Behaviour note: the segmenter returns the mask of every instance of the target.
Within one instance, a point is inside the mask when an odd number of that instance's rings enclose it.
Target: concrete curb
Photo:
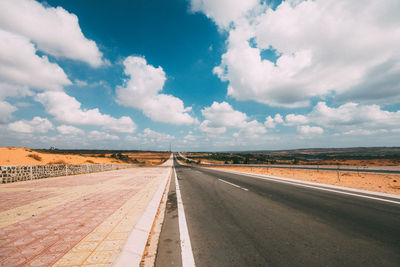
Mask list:
[[[113,266],[120,267],[139,266],[144,253],[146,244],[152,227],[166,186],[171,175],[172,171],[172,166],[166,176],[158,188],[148,206],[136,225],[130,234],[124,247],[118,258]]]

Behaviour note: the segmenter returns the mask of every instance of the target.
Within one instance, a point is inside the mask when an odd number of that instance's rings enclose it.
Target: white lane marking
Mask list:
[[[400,202],[381,198],[368,196],[359,194],[346,192],[337,190],[324,188],[315,186],[307,185],[299,183],[286,181],[282,180],[277,180],[280,178],[274,178],[262,177],[258,175],[255,175],[246,173],[234,172],[232,171],[218,170],[228,172],[239,174],[241,175],[254,177],[259,179],[272,181],[280,183],[290,184],[302,187],[306,187],[320,190],[325,191],[354,196],[381,201],[386,202],[392,203],[400,205]]]
[[[176,191],[177,202],[178,210],[178,216],[180,236],[180,240],[182,260],[182,266],[185,267],[194,267],[195,265],[192,249],[188,230],[184,210],[181,194],[177,178],[175,167],[174,168]]]
[[[246,188],[244,188],[240,186],[229,182],[218,178],[218,180],[222,181],[223,182],[238,188],[246,191],[250,191]]]

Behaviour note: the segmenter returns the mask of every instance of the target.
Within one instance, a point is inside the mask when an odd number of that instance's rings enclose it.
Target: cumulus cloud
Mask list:
[[[355,130],[351,130],[343,133],[342,135],[351,135],[358,136],[367,135],[384,134],[390,132],[389,130],[384,129],[374,130],[356,129]],[[392,132],[396,132],[399,130],[397,129],[393,129]]]
[[[196,123],[196,120],[187,112],[191,111],[191,108],[185,108],[182,100],[171,95],[161,94],[166,78],[165,73],[161,66],[156,68],[153,66],[148,64],[144,57],[135,57],[131,56],[124,59],[125,74],[129,76],[124,85],[116,87],[117,102],[122,105],[140,109],[148,117],[154,121],[175,124],[179,125]]]
[[[213,104],[209,107],[204,108],[201,112],[206,119],[210,121],[209,126],[212,127],[233,127],[238,128],[242,126],[245,122],[247,118],[246,114],[239,111],[234,110],[230,104],[226,102],[217,103],[219,102],[213,102]]]
[[[185,137],[184,135],[183,142],[184,143],[192,143],[196,141],[197,141],[198,137],[194,135],[191,133],[187,134]]]
[[[62,68],[55,63],[50,62],[46,54],[51,55],[57,58],[61,57],[83,61],[94,67],[98,67],[103,64],[102,55],[94,42],[85,38],[79,26],[77,17],[60,7],[54,8],[45,6],[33,0],[5,0],[0,2],[0,123],[8,122],[16,108],[3,100],[10,97],[17,97],[34,96],[34,99],[42,103],[48,113],[54,116],[57,121],[68,124],[101,126],[104,130],[122,133],[131,133],[135,131],[136,127],[135,123],[127,116],[116,118],[106,114],[102,114],[97,108],[88,110],[81,108],[81,104],[75,98],[68,95],[64,92],[64,87],[72,84]],[[51,122],[36,116],[32,121],[22,120],[8,124],[8,129],[23,133],[45,132],[53,128]],[[83,131],[72,126],[61,125],[56,129],[62,134],[73,135],[82,134]],[[85,86],[87,82],[75,80],[75,84],[79,86]],[[91,134],[96,137],[98,133]]]
[[[0,101],[0,124],[7,123],[12,117],[12,113],[17,110],[17,108],[9,103],[4,101]]]
[[[270,116],[267,116],[265,121],[264,123],[265,127],[270,128],[275,128],[277,124],[281,124],[283,121],[283,119],[281,115],[280,114],[276,114],[274,118]]]
[[[174,140],[175,140],[175,137],[171,135],[165,133],[161,133],[150,129],[151,128],[146,128],[140,133],[136,135],[138,136],[127,136],[125,139],[127,142],[139,145],[139,147],[147,149],[159,149],[161,148],[166,149],[169,147],[169,143]]]
[[[255,120],[251,121],[248,121],[248,116],[244,113],[233,109],[233,108],[229,103],[225,102],[217,103],[219,102],[213,102],[213,104],[209,107],[204,108],[201,112],[206,119],[199,125],[199,130],[209,135],[218,135],[226,132],[228,128],[231,129],[239,129],[239,132],[234,133],[234,137],[239,138],[239,137],[254,138],[258,136],[267,132],[264,125]]]
[[[36,50],[33,44],[26,38],[0,29],[0,96],[17,96],[8,90],[16,90],[24,94],[28,94],[28,87],[43,90],[61,90],[65,86],[71,84],[67,76],[61,67],[54,63],[51,63],[46,56],[40,56],[36,55]]]
[[[169,142],[175,139],[175,137],[168,134],[162,133],[161,133],[147,128],[143,130],[143,132],[138,134],[138,137],[145,143],[151,143],[155,144],[164,143],[164,144]]]
[[[236,138],[240,138],[253,139],[258,138],[266,133],[267,131],[263,125],[259,122],[255,120],[248,122],[246,122],[240,130],[240,131],[233,134],[234,137]]]
[[[227,128],[240,128],[244,126],[247,119],[247,115],[239,111],[234,110],[230,104],[226,102],[213,102],[213,104],[209,107],[204,108],[201,112],[206,119],[201,123],[199,128],[202,132],[214,135],[221,134],[226,132]]]
[[[63,123],[78,125],[88,125],[101,126],[106,129],[116,132],[125,133],[131,133],[135,131],[136,127],[135,123],[131,119],[130,117],[124,116],[117,118],[112,117],[106,114],[102,114],[97,108],[86,110],[81,109],[81,103],[76,100],[75,98],[68,95],[64,92],[45,92],[37,95],[36,100],[43,104],[47,112],[55,117],[56,120]]]
[[[346,103],[336,108],[328,107],[325,102],[319,102],[307,116],[309,121],[327,128],[346,127],[357,127],[380,128],[396,128],[400,123],[400,111],[392,112],[383,110],[377,105],[363,105],[356,103]]]
[[[231,22],[236,20],[240,18],[246,14],[250,10],[258,4],[259,0],[245,0],[247,1],[239,0],[191,0],[191,10],[194,12],[203,12],[207,17],[212,19],[220,28],[227,28]]]
[[[227,42],[227,52],[221,57],[221,64],[213,70],[221,80],[229,82],[227,94],[239,100],[254,100],[271,106],[296,107],[309,106],[309,97],[337,96],[338,101],[352,100],[356,102],[390,104],[400,100],[399,80],[400,74],[400,33],[400,18],[398,14],[400,3],[396,0],[375,1],[371,0],[364,1],[328,0],[318,0],[314,1],[284,1],[275,9],[268,8],[263,12],[253,12],[254,15],[234,21],[235,27],[231,28]],[[262,53],[267,50],[275,53],[277,59],[263,58]],[[202,8],[201,10],[207,14],[213,13]],[[217,8],[209,5],[215,12]]]
[[[52,123],[46,118],[42,118],[37,116],[30,121],[22,120],[11,123],[8,126],[9,129],[16,132],[23,133],[46,133],[54,128]]]
[[[227,127],[212,127],[212,122],[208,120],[204,120],[199,126],[200,131],[210,135],[218,135],[226,132]]]
[[[67,11],[61,7],[56,8],[43,6],[42,4],[32,0],[2,0],[0,3],[0,28],[10,32],[13,32],[26,37],[33,41],[37,46],[39,50],[57,57],[63,57],[86,62],[92,66],[97,67],[103,64],[102,55],[94,41],[86,39],[80,28],[77,16]]]
[[[285,116],[285,121],[286,125],[291,125],[306,124],[310,121],[309,120],[306,116],[302,115],[293,114],[289,114]]]
[[[84,133],[84,131],[76,127],[68,125],[61,125],[57,127],[56,128],[57,130],[60,134],[65,135],[83,135]]]
[[[297,133],[301,135],[307,136],[317,134],[322,134],[324,131],[321,127],[305,125],[306,126],[302,125],[304,126],[298,126],[297,129]]]
[[[397,103],[400,101],[400,62],[397,57],[396,59],[387,61],[368,70],[362,77],[362,82],[356,85],[349,90],[340,94],[335,97],[335,101],[338,103],[345,103],[349,101],[355,101],[367,104],[374,104],[378,103],[383,105]]]
[[[301,127],[305,124],[311,123],[325,128],[330,129],[345,135],[369,135],[383,133],[394,132],[399,128],[400,122],[400,111],[390,111],[382,110],[380,106],[376,105],[364,105],[350,102],[336,107],[330,107],[324,102],[319,102],[312,110],[310,113],[303,115],[289,114],[285,117],[285,121],[284,125],[289,126],[298,125],[298,131],[303,132],[308,129],[309,126]]]

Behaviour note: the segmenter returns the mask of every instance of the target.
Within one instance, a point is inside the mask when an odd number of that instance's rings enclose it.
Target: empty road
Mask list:
[[[175,161],[177,179],[180,189],[195,266],[400,266],[400,199],[361,194],[347,191],[339,192],[327,188],[319,189],[261,179],[244,175],[235,174],[208,169],[180,165]],[[176,199],[175,184],[171,183],[167,213],[160,239],[158,256],[156,262],[156,266],[178,266],[182,264],[180,246],[178,221]]]

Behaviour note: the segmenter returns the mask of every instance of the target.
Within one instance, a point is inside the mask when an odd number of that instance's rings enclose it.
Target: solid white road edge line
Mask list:
[[[240,186],[229,182],[218,178],[218,180],[222,181],[223,182],[238,188],[246,191],[250,191],[246,188],[244,188]]]
[[[269,178],[264,176],[246,173],[242,172],[232,171],[213,169],[214,170],[216,170],[224,172],[234,173],[246,176],[254,177],[259,179],[272,181],[280,183],[291,184],[297,186],[311,188],[324,191],[333,192],[341,194],[349,195],[354,196],[381,201],[390,203],[399,204],[400,206],[400,201],[395,201],[381,198],[368,196],[359,194],[346,192],[332,189],[324,188],[317,186],[308,185],[301,183],[287,181],[277,178]],[[326,186],[322,184],[321,184],[321,186]]]
[[[180,240],[182,260],[182,266],[185,267],[194,267],[195,265],[192,249],[188,230],[184,210],[181,194],[176,173],[175,168],[176,167],[173,167],[175,178],[176,192],[178,211],[179,230],[180,234]]]

